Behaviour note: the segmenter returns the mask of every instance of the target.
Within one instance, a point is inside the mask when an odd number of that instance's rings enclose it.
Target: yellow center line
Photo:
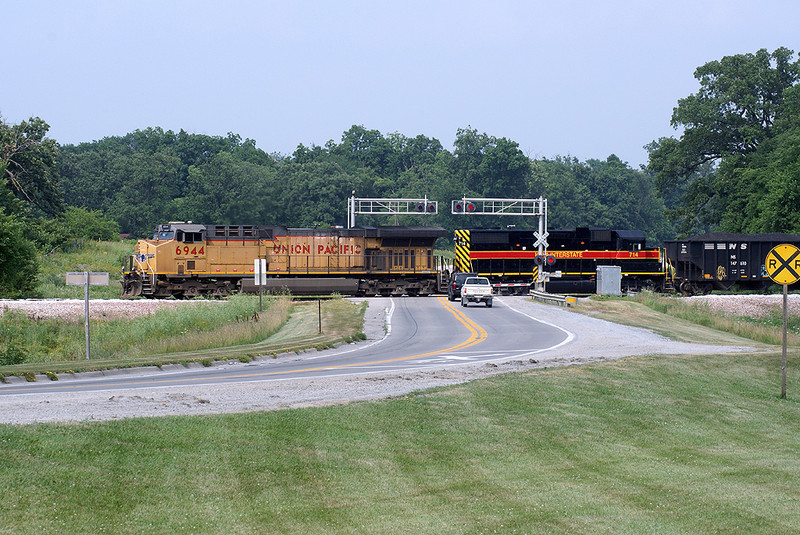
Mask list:
[[[470,335],[468,339],[454,346],[443,349],[410,356],[359,363],[354,363],[335,365],[328,365],[302,369],[230,375],[223,378],[230,379],[282,375],[327,370],[369,366],[373,365],[412,360],[464,349],[483,342],[487,337],[487,332],[481,327],[452,306],[445,297],[438,297],[441,304],[452,313],[454,317],[470,331]],[[109,384],[106,386],[116,386],[121,385],[132,386],[165,383],[208,381],[208,376],[200,378],[170,379]],[[44,389],[52,389],[79,388],[83,385],[54,385],[45,387],[38,387]],[[24,387],[13,387],[5,391],[11,391],[24,389]]]

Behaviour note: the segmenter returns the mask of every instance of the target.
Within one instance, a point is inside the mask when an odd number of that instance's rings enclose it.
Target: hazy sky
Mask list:
[[[64,144],[87,142],[152,126],[211,135],[239,134],[267,152],[291,154],[299,143],[323,145],[355,124],[388,133],[434,137],[450,150],[458,128],[469,126],[493,136],[510,138],[530,157],[569,156],[604,159],[612,152],[635,167],[646,162],[645,143],[675,133],[668,123],[676,101],[699,89],[692,72],[700,65],[726,56],[782,46],[800,51],[800,2],[795,0],[543,1],[266,1],[79,1],[1,0],[3,81],[0,85],[0,117],[12,124],[37,115],[51,125],[49,136]]]

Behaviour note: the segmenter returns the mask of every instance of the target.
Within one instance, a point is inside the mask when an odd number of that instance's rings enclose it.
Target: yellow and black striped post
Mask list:
[[[455,270],[461,272],[472,272],[472,267],[470,259],[470,230],[455,230]]]

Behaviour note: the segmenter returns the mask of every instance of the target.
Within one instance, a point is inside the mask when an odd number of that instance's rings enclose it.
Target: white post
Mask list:
[[[355,214],[356,210],[355,203],[355,197],[356,196],[352,195],[349,200],[348,205],[348,228],[353,228],[355,225]]]

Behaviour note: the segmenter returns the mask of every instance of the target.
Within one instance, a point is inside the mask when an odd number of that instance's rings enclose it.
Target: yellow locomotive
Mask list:
[[[265,259],[268,290],[287,290],[296,295],[339,292],[348,295],[428,295],[442,289],[443,261],[432,253],[434,242],[448,233],[442,227],[400,226],[318,229],[247,225],[207,225],[179,222],[158,225],[152,239],[139,240],[123,271],[123,297],[143,296],[152,298],[210,296],[222,297],[238,291],[256,290],[254,260]]]

